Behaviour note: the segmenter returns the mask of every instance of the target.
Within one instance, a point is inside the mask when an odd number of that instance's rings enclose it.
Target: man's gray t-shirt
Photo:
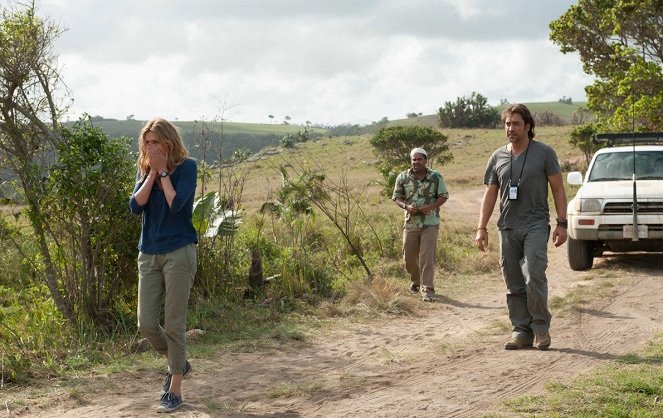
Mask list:
[[[513,158],[507,146],[500,147],[489,158],[484,177],[484,185],[499,185],[500,215],[497,225],[499,229],[514,229],[539,224],[549,224],[548,187],[548,176],[562,172],[555,151],[549,146],[530,139],[528,150]],[[509,188],[518,185],[518,193],[517,200],[509,200]]]

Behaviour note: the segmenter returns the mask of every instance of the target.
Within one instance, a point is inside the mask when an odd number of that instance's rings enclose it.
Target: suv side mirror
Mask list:
[[[582,185],[583,180],[581,172],[577,171],[573,171],[575,172],[569,172],[567,176],[567,183],[573,185]]]

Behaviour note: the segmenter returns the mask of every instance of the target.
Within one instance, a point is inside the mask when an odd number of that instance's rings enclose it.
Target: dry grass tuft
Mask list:
[[[410,297],[403,282],[381,277],[375,277],[371,280],[359,280],[348,283],[346,290],[346,295],[342,300],[340,306],[350,313],[354,312],[375,315],[379,315],[384,313],[400,315],[414,315],[417,311],[417,299]]]

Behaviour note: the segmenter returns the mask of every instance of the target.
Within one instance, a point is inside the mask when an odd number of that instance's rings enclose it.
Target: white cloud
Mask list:
[[[63,77],[76,99],[70,113],[74,119],[83,112],[122,119],[131,113],[141,120],[157,115],[184,120],[215,116],[223,106],[231,106],[230,120],[268,122],[268,115],[291,116],[295,122],[336,123],[369,123],[386,116],[392,119],[403,118],[407,112],[432,113],[446,101],[477,91],[496,103],[503,98],[513,101],[549,101],[565,96],[584,101],[583,87],[590,81],[582,72],[578,56],[564,55],[548,39],[548,24],[567,10],[573,0],[495,2],[491,0],[278,0],[196,0],[185,2],[173,0],[112,0],[42,0],[39,10],[68,28],[56,45],[63,68]]]

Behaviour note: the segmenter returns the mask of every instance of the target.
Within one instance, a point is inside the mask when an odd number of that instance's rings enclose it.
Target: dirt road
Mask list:
[[[461,301],[444,297],[425,308],[421,317],[400,318],[374,325],[355,325],[312,341],[285,344],[281,349],[254,353],[220,353],[211,360],[193,358],[194,372],[185,380],[186,404],[176,415],[192,417],[474,417],[496,412],[509,416],[501,401],[522,395],[542,392],[545,382],[558,379],[568,379],[614,361],[618,356],[641,349],[657,333],[663,332],[661,295],[663,291],[663,266],[660,255],[613,256],[597,261],[593,270],[581,273],[571,271],[566,261],[565,246],[557,249],[551,246],[548,271],[550,298],[567,295],[579,286],[609,295],[566,314],[554,317],[551,330],[552,347],[544,352],[535,350],[505,351],[502,347],[508,335],[504,290],[500,277],[487,277],[480,292]],[[77,417],[83,416],[134,417],[154,414],[162,375],[146,372],[88,378],[86,389],[75,399],[62,399],[55,409],[43,410],[36,407],[21,411],[6,411],[7,415]],[[466,210],[474,216],[480,195],[475,191],[451,200],[445,210],[459,211]]]

